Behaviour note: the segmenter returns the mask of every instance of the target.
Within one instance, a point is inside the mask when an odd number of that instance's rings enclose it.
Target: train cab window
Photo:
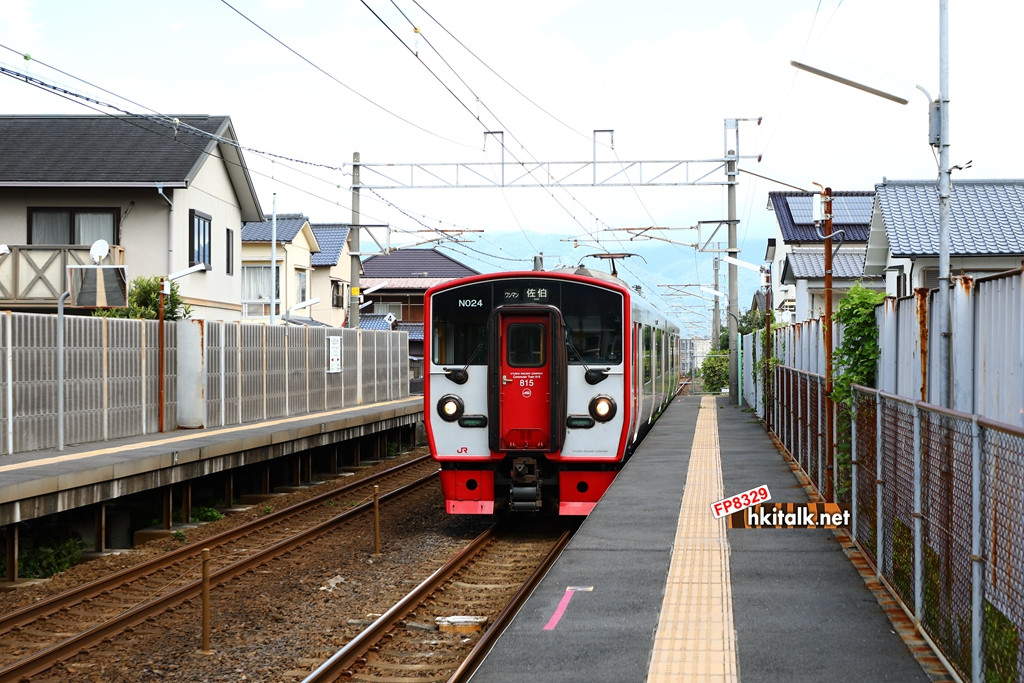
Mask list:
[[[545,326],[537,324],[512,324],[508,326],[506,343],[507,355],[507,362],[510,367],[542,367],[546,364],[545,341]]]
[[[432,334],[431,345],[433,362],[437,364],[458,366],[487,364],[487,322],[490,311],[490,290],[486,286],[474,285],[435,294],[432,299],[431,324]]]
[[[621,294],[584,285],[565,284],[562,289],[561,309],[566,328],[567,355],[569,364],[604,365],[614,365],[622,362],[622,320],[623,298]]]

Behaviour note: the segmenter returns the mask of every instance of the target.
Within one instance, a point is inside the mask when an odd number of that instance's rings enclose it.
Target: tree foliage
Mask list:
[[[763,329],[765,325],[765,312],[754,308],[751,308],[737,318],[737,332],[738,336],[746,335],[756,330]],[[718,342],[718,349],[729,349],[729,333],[727,325],[721,332]]]
[[[159,305],[160,277],[148,277],[140,276],[133,279],[129,286],[128,295],[128,308],[120,308],[98,309],[93,314],[97,316],[116,318],[149,319],[158,319]],[[191,314],[190,305],[184,303],[180,295],[178,284],[171,280],[170,285],[170,294],[165,296],[164,309],[164,320],[171,321],[189,318]]]
[[[874,386],[875,370],[880,351],[874,309],[885,297],[884,292],[870,290],[856,283],[839,303],[833,317],[835,321],[843,326],[842,341],[833,354],[833,400],[848,408],[852,408],[853,384]]]
[[[710,392],[718,392],[729,383],[729,355],[727,351],[712,351],[704,360],[701,365],[700,376],[703,382],[704,390]]]

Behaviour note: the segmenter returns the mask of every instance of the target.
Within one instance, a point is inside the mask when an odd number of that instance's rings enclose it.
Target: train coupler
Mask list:
[[[538,464],[536,458],[523,458],[513,459],[511,474],[510,507],[511,511],[539,511],[542,506],[541,478],[538,472]]]

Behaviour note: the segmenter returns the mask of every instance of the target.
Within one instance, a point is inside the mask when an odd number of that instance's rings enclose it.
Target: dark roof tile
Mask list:
[[[363,276],[367,278],[382,278],[423,277],[452,279],[479,274],[476,270],[464,265],[435,249],[398,249],[389,253],[370,256],[362,260]]]
[[[218,143],[211,136],[224,136],[230,127],[230,118],[226,116],[178,116],[177,131],[171,121],[162,117],[122,116],[0,116],[0,183],[31,183],[50,184],[103,183],[113,186],[163,183],[181,185],[192,180],[206,154],[212,151]],[[199,129],[203,134],[195,133],[191,128]]]
[[[1024,180],[959,180],[953,183],[950,204],[949,246],[951,255],[1024,254]],[[888,181],[875,187],[890,249],[895,257],[909,257],[939,254],[939,217],[936,181]]]
[[[322,266],[332,266],[337,265],[345,246],[350,229],[350,224],[319,224],[310,226],[322,251],[312,255],[312,263],[313,267]]]
[[[303,214],[278,214],[276,221],[276,236],[278,242],[291,242],[301,230],[308,220]],[[267,220],[256,222],[247,222],[242,226],[242,242],[270,242],[273,234],[274,226],[272,217]]]

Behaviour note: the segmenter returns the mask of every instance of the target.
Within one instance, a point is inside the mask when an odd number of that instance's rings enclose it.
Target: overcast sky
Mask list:
[[[364,163],[498,162],[504,151],[485,131],[504,130],[505,161],[589,161],[595,157],[593,130],[615,130],[597,137],[596,158],[611,162],[721,159],[727,143],[724,120],[762,117],[739,126],[740,182],[737,194],[741,258],[760,263],[776,222],[766,207],[768,191],[829,185],[835,190],[870,190],[883,179],[935,179],[938,168],[927,135],[927,100],[920,92],[905,107],[796,70],[788,64],[798,46],[811,46],[887,69],[939,95],[938,0],[736,0],[728,4],[691,0],[519,0],[512,2],[457,0],[185,0],[170,4],[135,1],[5,0],[0,19],[0,64],[133,113],[231,115],[241,145],[297,162],[245,152],[264,213],[270,214],[276,191],[278,213],[302,212],[315,223],[350,221],[351,156],[358,151]],[[662,188],[510,188],[503,190],[389,190],[362,194],[362,223],[390,223],[396,243],[429,236],[407,232],[434,228],[483,230],[467,248],[490,270],[524,266],[531,255],[530,233],[557,235],[567,254],[546,254],[575,263],[571,239],[600,239],[609,251],[631,250],[612,229],[653,225],[680,228],[726,217],[726,188],[717,186]],[[950,1],[951,162],[972,165],[956,178],[1020,178],[1020,35],[1024,4],[1007,0]],[[113,111],[3,77],[0,81],[0,114],[88,114]],[[665,245],[681,265],[676,280],[710,282],[710,269],[684,249]],[[651,291],[665,276],[639,269],[633,274]],[[662,233],[680,242],[696,242],[693,232]],[[708,179],[725,179],[718,169]]]

